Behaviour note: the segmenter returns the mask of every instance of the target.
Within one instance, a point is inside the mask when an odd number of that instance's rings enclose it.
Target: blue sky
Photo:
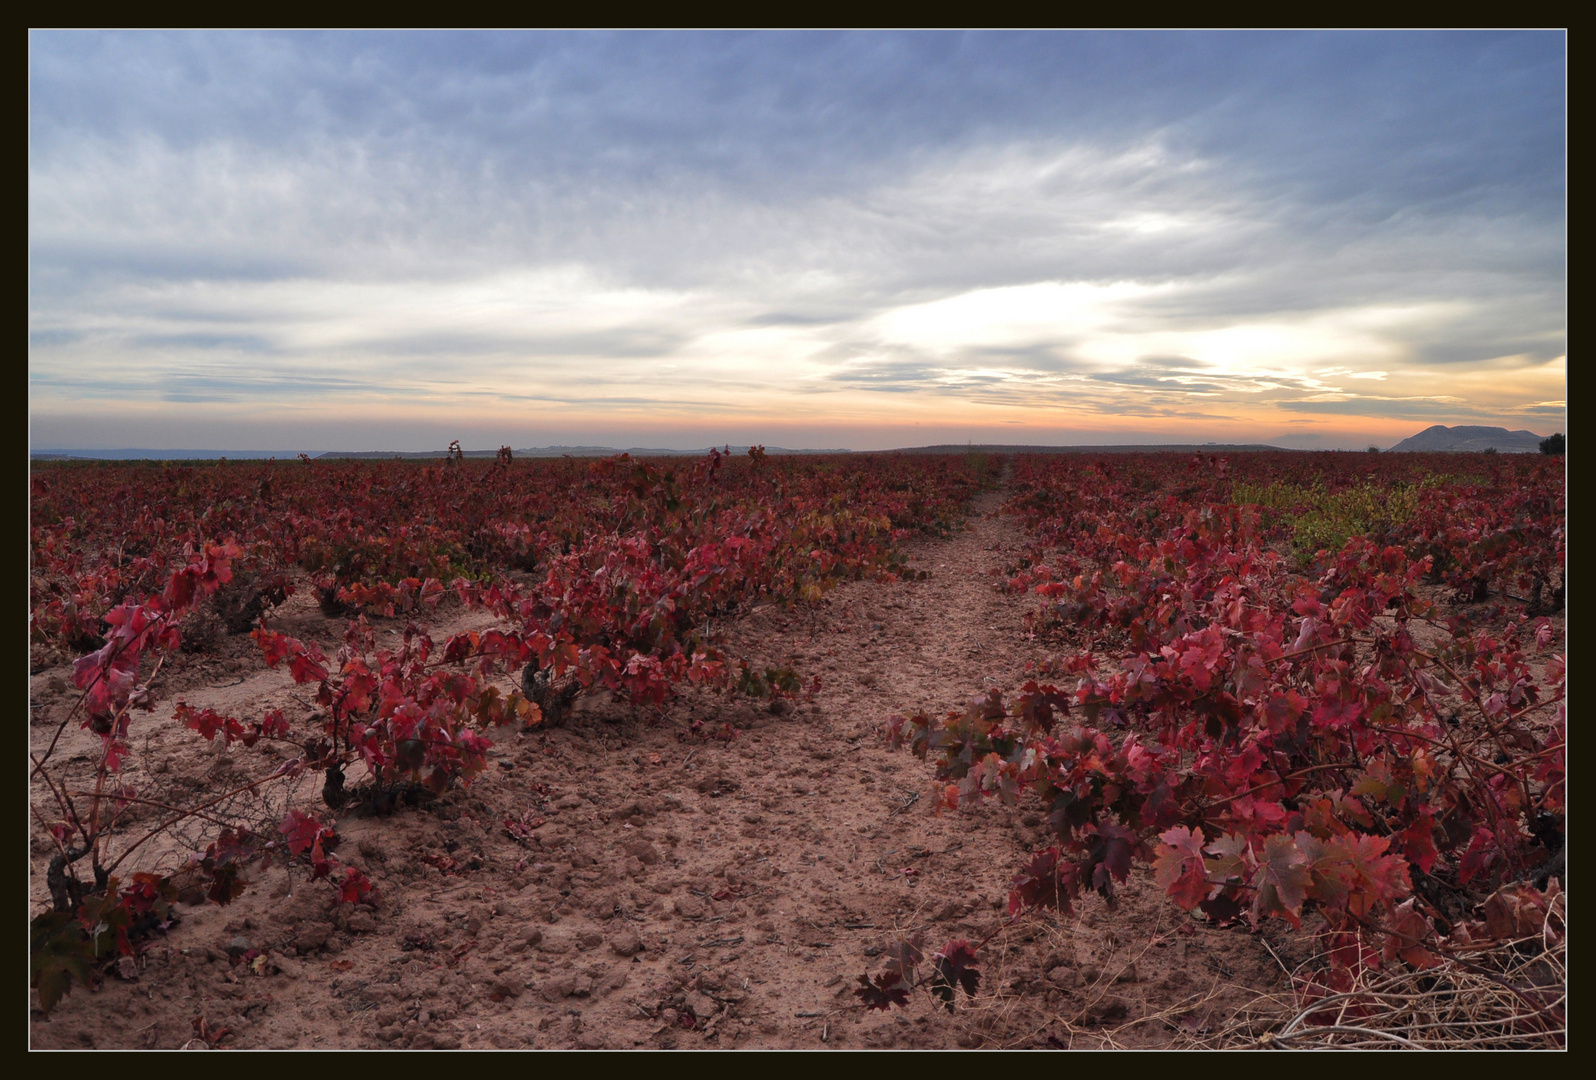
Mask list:
[[[1566,414],[1566,38],[1564,33],[129,34],[35,32],[29,36],[30,419],[33,448],[143,446],[255,449],[389,449],[575,443],[690,447],[722,442],[869,448],[965,440],[1042,443],[1248,440],[1307,447],[1388,444],[1436,422],[1562,431]]]

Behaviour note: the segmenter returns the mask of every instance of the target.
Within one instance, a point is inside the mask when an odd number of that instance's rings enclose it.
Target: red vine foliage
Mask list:
[[[1289,554],[1290,527],[1231,497],[1237,473],[1254,477],[1315,464],[1302,455],[1265,457],[1236,464],[1199,459],[1180,471],[1169,456],[1125,456],[1106,460],[1020,459],[1008,510],[1023,517],[1036,546],[1008,588],[1031,588],[1047,600],[1036,627],[1072,643],[1012,696],[989,690],[963,711],[892,717],[889,739],[936,763],[940,806],[991,796],[1013,805],[1025,791],[1041,799],[1054,840],[1014,880],[1009,912],[1069,907],[1088,888],[1110,898],[1136,862],[1148,863],[1171,902],[1219,921],[1280,919],[1296,927],[1312,914],[1329,952],[1328,988],[1341,990],[1354,964],[1431,966],[1447,950],[1514,936],[1551,906],[1565,835],[1566,668],[1550,620],[1532,616],[1541,593],[1512,618],[1499,607],[1441,609],[1423,590],[1442,564],[1465,602],[1485,589],[1562,579],[1562,473],[1541,459],[1491,463],[1493,482],[1435,483],[1410,518],[1302,560]],[[1411,478],[1370,475],[1364,460],[1319,456],[1318,491]],[[902,978],[857,991],[869,1006],[901,1003]],[[1437,460],[1391,468],[1435,468]]]
[[[89,983],[177,917],[172,902],[185,893],[228,904],[274,859],[301,860],[346,903],[376,903],[373,886],[357,869],[339,866],[331,815],[358,799],[387,810],[403,800],[426,801],[482,772],[489,725],[542,723],[574,694],[606,690],[639,705],[663,706],[681,683],[705,683],[756,695],[797,693],[797,675],[724,655],[712,640],[711,621],[754,603],[811,603],[838,581],[869,576],[891,579],[905,569],[897,543],[912,533],[951,528],[980,482],[957,458],[776,459],[757,446],[741,464],[716,451],[683,469],[620,457],[582,466],[569,460],[517,462],[506,448],[491,462],[472,461],[455,442],[443,464],[321,462],[40,468],[33,477],[31,623],[39,647],[72,652],[80,699],[32,770],[60,817],[50,832],[57,849],[47,874],[52,906],[33,920],[32,979],[47,1013],[74,982]],[[171,719],[223,747],[291,746],[295,756],[246,782],[238,791],[321,771],[324,813],[292,807],[266,835],[215,816],[232,791],[193,806],[170,806],[153,830],[131,837],[124,826],[128,808],[148,802],[121,779],[133,711],[155,707],[149,684],[208,605],[232,632],[250,631],[268,664],[316,691],[312,715],[238,718],[176,702]],[[337,655],[270,628],[270,611],[292,594],[292,574],[307,575],[326,614],[351,616]],[[178,868],[123,876],[150,839],[184,820],[209,822],[215,838]],[[102,740],[91,790],[73,789],[54,755],[62,732],[75,717]],[[498,614],[502,627],[436,642],[414,621],[449,599]],[[406,618],[397,646],[379,649],[371,619]],[[491,678],[522,667],[522,689],[503,693]]]

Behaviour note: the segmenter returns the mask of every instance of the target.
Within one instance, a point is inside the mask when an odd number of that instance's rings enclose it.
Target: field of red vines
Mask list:
[[[1565,930],[1564,459],[1540,455],[1331,453],[748,456],[412,462],[35,463],[30,483],[31,1041],[35,1048],[610,1048],[1158,1047],[1240,1045],[1294,1020],[1333,1032],[1375,1012],[1359,994],[1376,978],[1479,970],[1516,997],[1513,1032],[1561,1041],[1566,997],[1547,982],[1487,972],[1482,957],[1560,949]]]

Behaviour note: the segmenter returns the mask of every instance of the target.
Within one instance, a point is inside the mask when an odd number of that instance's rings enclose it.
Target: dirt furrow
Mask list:
[[[792,666],[819,690],[773,706],[727,695],[687,693],[663,719],[639,716],[622,704],[585,698],[558,729],[498,734],[489,773],[431,807],[339,820],[340,857],[370,874],[382,896],[375,908],[335,909],[325,886],[271,868],[232,906],[195,905],[148,955],[136,981],[109,980],[97,996],[76,989],[48,1021],[34,1020],[34,1046],[180,1046],[193,1039],[195,1018],[232,1030],[226,1045],[270,1047],[860,1047],[1084,1044],[1104,1040],[1159,1044],[1232,1008],[1244,995],[1227,984],[1268,985],[1275,968],[1255,939],[1190,924],[1137,878],[1111,909],[1094,896],[1071,918],[1032,916],[1008,926],[984,952],[981,992],[949,1014],[923,996],[889,1015],[861,1011],[851,991],[887,943],[920,932],[931,949],[957,937],[977,940],[1005,923],[1009,881],[1028,851],[1044,844],[1036,805],[983,806],[936,814],[929,765],[884,746],[881,723],[895,711],[957,708],[988,686],[1012,690],[1045,650],[1024,638],[1026,600],[996,588],[1024,540],[988,493],[962,533],[910,549],[924,580],[843,584],[812,608],[759,608],[722,628],[727,652]],[[236,686],[189,686],[190,703],[264,710],[298,701],[286,675],[256,672],[245,660]],[[224,783],[213,755],[186,733],[162,730],[141,764],[198,785]],[[466,622],[433,627],[438,638]],[[277,805],[255,807],[264,823]],[[314,800],[312,783],[294,797]]]

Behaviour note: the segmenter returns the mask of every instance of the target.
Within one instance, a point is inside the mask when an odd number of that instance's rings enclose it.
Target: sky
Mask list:
[[[176,33],[31,32],[29,39],[29,405],[31,449],[137,447],[299,450],[410,450],[578,445],[698,447],[722,443],[864,449],[966,442],[1042,444],[1254,442],[1305,448],[1384,447],[1435,423],[1566,429],[1566,37],[1565,33]]]

